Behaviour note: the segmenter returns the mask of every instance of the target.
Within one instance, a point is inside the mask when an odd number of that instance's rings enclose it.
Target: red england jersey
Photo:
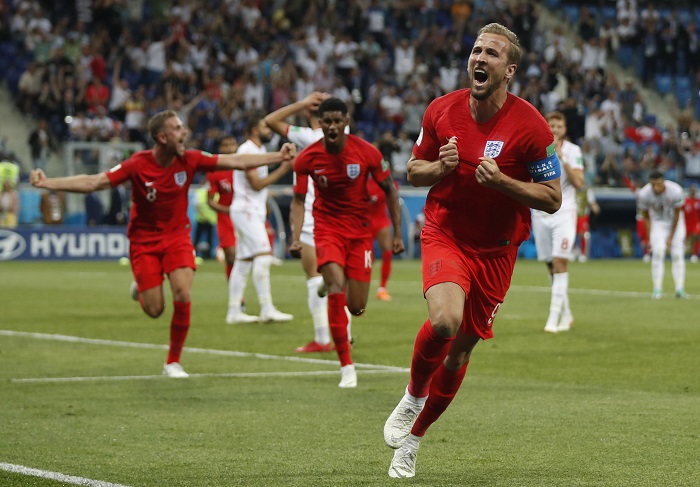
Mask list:
[[[316,228],[349,236],[362,237],[371,235],[368,219],[368,211],[369,197],[367,189],[367,181],[369,174],[379,183],[390,175],[389,164],[384,160],[380,151],[371,144],[356,136],[348,134],[345,146],[339,154],[327,154],[322,139],[310,145],[297,156],[294,166],[295,176],[294,193],[306,195],[308,182],[307,174],[315,183],[316,197],[313,208],[313,214]]]
[[[142,243],[158,240],[173,234],[190,234],[190,222],[187,215],[188,201],[188,191],[196,171],[213,171],[216,167],[218,156],[197,150],[186,150],[184,156],[173,158],[173,163],[167,167],[160,166],[155,159],[151,150],[134,153],[130,158],[105,172],[113,187],[128,180],[132,182],[132,208],[127,233],[131,241]]]
[[[499,255],[510,251],[509,246],[519,246],[530,234],[530,208],[517,202],[495,189],[486,188],[477,182],[475,174],[481,156],[493,157],[502,173],[514,179],[526,182],[556,179],[560,169],[553,142],[553,136],[548,124],[538,111],[523,99],[509,93],[503,107],[486,123],[476,123],[470,114],[470,89],[462,89],[438,98],[431,102],[424,115],[421,132],[412,151],[417,159],[435,161],[439,160],[439,148],[451,138],[456,136],[460,162],[454,171],[432,186],[428,194],[424,211],[425,227],[442,233],[458,242],[465,250],[481,255]]]
[[[694,234],[698,232],[700,227],[700,198],[696,197],[692,198],[688,196],[685,200],[683,208],[685,219],[686,228],[688,234]]]
[[[208,195],[213,196],[219,194],[218,203],[224,206],[230,206],[233,200],[233,170],[224,170],[222,171],[216,171],[208,173],[206,177],[209,184]]]

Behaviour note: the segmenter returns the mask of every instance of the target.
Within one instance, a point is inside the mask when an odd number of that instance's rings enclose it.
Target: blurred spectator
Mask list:
[[[403,184],[407,183],[406,174],[407,172],[406,165],[411,156],[415,140],[409,139],[407,132],[403,130],[398,132],[398,137],[395,141],[395,146],[391,155],[392,173],[393,178]]]
[[[39,68],[34,62],[28,63],[28,65],[26,70],[21,74],[18,82],[19,96],[18,101],[20,107],[25,114],[32,114],[38,97],[41,90],[41,81],[44,73],[43,67]]]
[[[109,209],[103,220],[106,225],[125,225],[128,223],[129,213],[129,205],[130,199],[127,187],[128,182],[126,183],[118,185],[110,189],[110,204]]]
[[[210,259],[213,247],[214,228],[217,222],[217,216],[216,211],[211,208],[208,203],[208,188],[202,187],[195,191],[194,201],[195,215],[195,234],[193,240],[194,245],[198,255],[205,259]]]
[[[87,193],[84,200],[86,217],[86,226],[95,226],[101,224],[104,218],[104,209],[101,201],[96,192]]]
[[[0,191],[0,227],[7,228],[14,228],[18,225],[19,203],[19,196],[18,192],[10,179],[3,178],[1,182]]]
[[[37,127],[31,132],[28,140],[34,169],[39,169],[46,170],[49,153],[57,150],[57,145],[54,136],[48,126],[47,120],[41,118],[37,123]]]
[[[42,215],[42,219],[43,223],[51,225],[59,224],[63,223],[65,211],[65,194],[61,191],[50,190],[43,192],[41,197],[40,208]]]
[[[109,141],[116,135],[118,135],[115,125],[115,121],[111,117],[107,116],[107,112],[106,108],[102,106],[98,106],[96,110],[96,115],[91,122],[91,128],[90,139],[94,141],[103,142]]]
[[[97,114],[97,107],[103,107],[106,111],[110,98],[110,89],[102,81],[99,76],[93,76],[92,81],[89,83],[85,93],[85,101],[87,105],[87,109],[88,113],[93,115]]]

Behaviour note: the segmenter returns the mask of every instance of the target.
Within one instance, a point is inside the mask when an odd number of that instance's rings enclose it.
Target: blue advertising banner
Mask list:
[[[53,226],[49,227],[20,227],[13,229],[0,228],[0,262],[14,260],[107,260],[128,257],[129,243],[126,234],[126,227],[115,226],[82,227],[76,226]]]

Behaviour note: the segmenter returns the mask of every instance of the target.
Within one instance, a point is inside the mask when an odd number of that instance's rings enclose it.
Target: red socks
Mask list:
[[[461,385],[467,370],[468,362],[459,369],[455,371],[448,370],[444,365],[440,365],[438,369],[435,373],[430,384],[429,395],[423,410],[412,427],[411,434],[419,437],[423,436],[430,425],[434,423],[447,408],[454,398]]]
[[[411,367],[411,375],[408,390],[409,394],[417,398],[422,398],[428,396],[431,379],[435,371],[442,363],[449,351],[450,345],[454,337],[445,338],[437,334],[433,329],[430,320],[426,321],[419,331],[415,341]]]
[[[328,294],[328,313],[330,330],[340,362],[341,367],[347,365],[352,364],[347,328],[348,322],[348,318],[345,312],[346,301],[346,297],[344,293]]]
[[[179,362],[182,349],[190,326],[191,306],[191,302],[180,302],[174,301],[174,310],[171,322],[170,335],[170,344],[168,356],[166,363]]]
[[[380,282],[380,287],[385,288],[391,272],[392,260],[393,254],[391,250],[387,250],[382,253],[382,260]]]

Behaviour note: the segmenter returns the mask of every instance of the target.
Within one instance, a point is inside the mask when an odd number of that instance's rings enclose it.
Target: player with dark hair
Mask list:
[[[348,319],[345,310],[346,305],[352,315],[361,316],[366,307],[372,270],[372,238],[367,209],[368,202],[367,179],[370,174],[384,191],[394,230],[393,253],[404,252],[398,196],[390,174],[390,167],[376,147],[354,135],[346,134],[345,129],[349,121],[347,105],[341,99],[329,98],[320,104],[318,114],[324,137],[306,148],[294,165],[295,176],[294,197],[290,214],[293,236],[290,252],[297,257],[304,251],[300,239],[304,218],[304,204],[310,175],[316,188],[316,197],[313,208],[315,249],[318,266],[328,291],[328,315],[331,334],[341,364],[341,380],[338,386],[344,388],[357,387],[357,377],[351,356],[347,330]]]
[[[333,346],[329,331],[327,295],[319,295],[318,290],[323,284],[323,279],[317,268],[314,237],[314,221],[312,209],[315,198],[314,182],[309,181],[304,204],[304,218],[299,241],[303,249],[301,256],[302,267],[306,275],[307,297],[307,303],[312,319],[314,331],[314,339],[304,345],[295,348],[295,352],[300,353],[333,352]],[[300,151],[315,142],[323,138],[323,132],[319,122],[317,110],[321,102],[331,96],[320,92],[312,92],[303,99],[274,111],[265,117],[265,121],[271,129],[295,144]],[[293,125],[287,122],[286,118],[303,112],[308,121],[308,127]]]
[[[532,105],[506,90],[514,76],[522,53],[517,36],[504,26],[492,22],[479,31],[468,61],[468,74],[471,88],[458,90],[433,100],[424,114],[421,130],[407,166],[408,182],[415,186],[430,187],[424,210],[425,224],[421,236],[423,288],[428,307],[428,318],[418,332],[413,350],[409,383],[403,397],[387,420],[384,429],[385,443],[395,450],[388,473],[390,477],[415,477],[416,456],[422,436],[450,404],[462,383],[472,351],[478,342],[493,337],[492,325],[510,284],[519,245],[530,236],[531,207],[553,213],[561,206],[560,168],[552,133],[546,121]]]
[[[637,200],[645,225],[651,248],[651,269],[653,288],[652,299],[662,299],[662,293],[666,252],[670,251],[672,264],[671,268],[675,287],[675,297],[683,299],[688,298],[684,289],[686,268],[685,263],[685,246],[686,230],[683,211],[684,196],[682,187],[673,181],[668,181],[660,171],[656,170],[649,175],[649,182],[639,191]]]
[[[227,324],[258,322],[285,322],[293,320],[293,315],[279,311],[273,304],[270,280],[270,268],[274,261],[270,239],[266,225],[267,213],[268,186],[275,183],[292,169],[291,161],[286,161],[272,172],[268,172],[268,168],[264,166],[246,170],[236,170],[233,175],[234,195],[230,210],[231,218],[236,231],[236,260],[229,281],[229,300],[226,320]],[[237,154],[263,154],[267,152],[265,145],[272,137],[272,132],[261,115],[257,115],[249,120],[247,127],[248,138],[238,149]],[[247,285],[248,278],[251,274],[260,307],[259,316],[252,316],[243,312],[241,304]]]
[[[147,316],[155,318],[161,315],[166,307],[162,285],[165,273],[169,279],[173,297],[173,312],[170,329],[170,348],[163,372],[167,377],[182,378],[189,377],[179,363],[182,349],[190,326],[191,306],[191,289],[196,267],[194,249],[191,237],[191,225],[187,215],[188,191],[196,171],[246,169],[293,160],[297,152],[293,144],[285,145],[281,152],[258,155],[244,154],[228,154],[214,155],[197,150],[186,150],[185,144],[189,131],[173,110],[158,112],[148,121],[147,129],[154,143],[153,149],[135,153],[129,159],[102,173],[48,179],[41,169],[32,171],[29,181],[36,187],[54,190],[86,193],[109,188],[130,180],[132,187],[132,199],[131,214],[127,232],[130,243],[130,258],[135,281],[132,285],[132,297],[137,298]]]

